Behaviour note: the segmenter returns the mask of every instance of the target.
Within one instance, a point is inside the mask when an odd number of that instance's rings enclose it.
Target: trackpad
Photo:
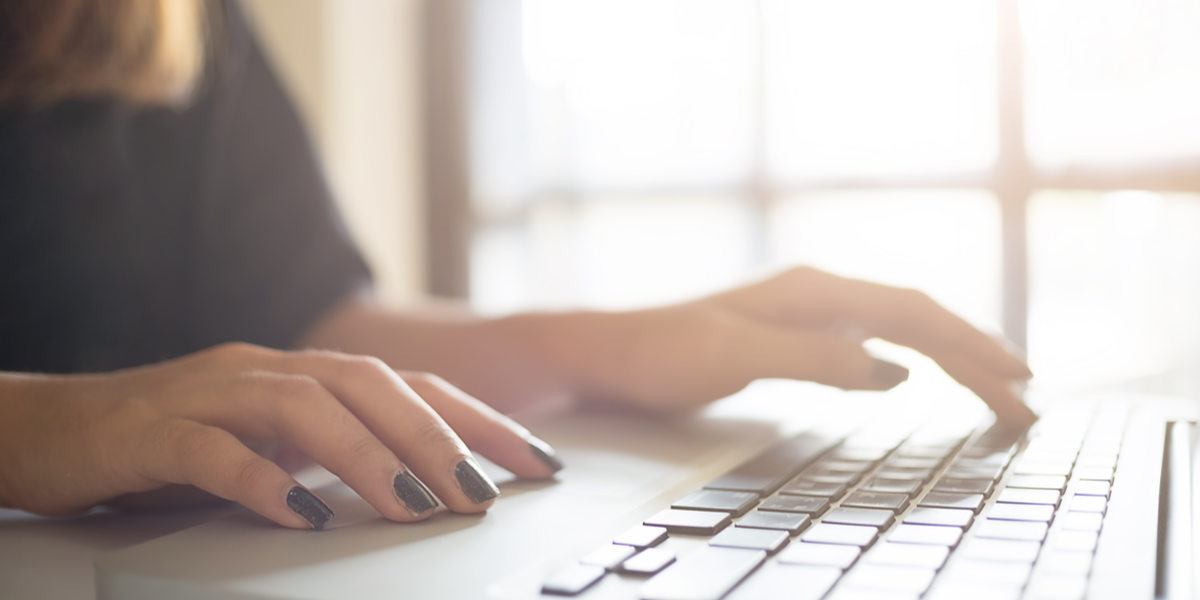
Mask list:
[[[645,415],[563,415],[534,427],[538,435],[556,449],[566,468],[557,474],[554,482],[519,480],[510,473],[487,461],[482,461],[485,471],[509,494],[527,489],[552,493],[604,497],[625,496],[653,483],[660,484],[687,478],[726,455],[732,460],[743,458],[747,448],[763,444],[775,438],[778,433],[773,426],[755,422],[722,422],[652,418]]]

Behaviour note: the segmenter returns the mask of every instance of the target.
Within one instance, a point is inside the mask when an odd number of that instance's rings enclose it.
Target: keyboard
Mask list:
[[[836,440],[808,433],[779,442],[615,538],[549,575],[542,584],[543,595],[584,596],[607,576],[639,580],[639,600],[762,600],[971,599],[1079,599],[1085,597],[1095,548],[1104,520],[1124,433],[1124,408],[1060,410],[1046,415],[1027,432],[985,426],[965,431],[921,430],[889,438],[874,431]]]

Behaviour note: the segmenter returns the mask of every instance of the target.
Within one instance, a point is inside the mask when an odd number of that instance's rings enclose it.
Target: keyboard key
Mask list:
[[[1071,511],[1060,518],[1063,530],[1098,532],[1102,526],[1103,514],[1092,512],[1079,512]]]
[[[975,466],[1002,467],[1008,464],[1012,454],[1006,452],[990,452],[975,455],[965,454],[956,461],[956,464],[963,466]]]
[[[1075,469],[1075,474],[1078,479],[1085,480],[1091,480],[1112,481],[1114,471],[1112,468],[1098,467],[1079,467]]]
[[[946,508],[965,509],[977,512],[983,504],[984,500],[984,496],[980,494],[964,494],[944,492],[930,492],[923,497],[918,506],[932,508]]]
[[[893,457],[884,462],[883,469],[895,468],[925,470],[935,469],[940,466],[942,460],[938,458],[922,458],[900,457]]]
[[[842,503],[843,506],[865,508],[884,509],[896,511],[900,511],[907,507],[910,497],[906,494],[884,493],[861,491],[856,491],[848,496]]]
[[[1087,590],[1087,576],[1067,575],[1047,575],[1037,577],[1030,583],[1027,597],[1033,600],[1083,600]]]
[[[643,525],[638,525],[624,532],[613,541],[614,544],[626,545],[641,548],[656,546],[667,539],[667,529],[660,527],[651,527]]]
[[[1110,484],[1105,481],[1080,481],[1075,484],[1074,492],[1076,495],[1091,496],[1107,496],[1110,490]]]
[[[555,571],[543,583],[542,592],[546,594],[563,595],[576,595],[582,592],[599,580],[605,575],[606,571],[602,566],[573,564]]]
[[[1034,563],[1041,545],[1037,542],[975,538],[966,544],[962,551],[964,557],[984,561]]]
[[[1021,461],[1013,470],[1014,474],[1021,475],[1068,476],[1073,468],[1070,462],[1041,462]]]
[[[640,590],[642,600],[719,600],[766,559],[764,551],[708,546],[699,549],[681,558],[648,581]]]
[[[735,527],[724,530],[709,541],[709,545],[714,546],[760,550],[770,553],[774,553],[787,544],[790,539],[788,532],[768,529],[739,528]]]
[[[798,478],[785,485],[779,492],[780,494],[791,495],[803,495],[825,497],[840,497],[846,490],[847,486],[841,483],[817,481],[806,479]]]
[[[924,568],[863,564],[848,573],[844,581],[844,585],[852,588],[871,589],[921,594],[928,588],[935,575],[934,569]]]
[[[995,425],[976,440],[973,446],[970,450],[978,451],[982,449],[989,449],[995,452],[1014,452],[1018,441],[1025,433],[1022,429],[1016,428],[1009,428],[999,425]]]
[[[811,525],[810,515],[799,513],[765,512],[756,510],[748,514],[734,525],[738,527],[777,530],[787,531],[790,535],[795,535]]]
[[[987,519],[976,530],[976,538],[983,538],[1034,541],[1040,542],[1045,539],[1048,528],[1047,523],[1038,522],[997,520]]]
[[[1021,460],[1032,462],[1059,463],[1074,463],[1077,457],[1077,451],[1072,450],[1050,449],[1043,449],[1039,450],[1027,450]]]
[[[677,509],[731,512],[735,517],[744,514],[756,505],[760,498],[757,493],[720,490],[709,490],[705,489],[696,491],[675,502],[671,507]]]
[[[1000,462],[1005,462],[1012,457],[1013,451],[1011,447],[1007,449],[999,449],[987,447],[975,446],[965,450],[962,454],[962,458],[977,459],[986,459],[993,456],[1001,456]]]
[[[836,460],[856,461],[873,463],[881,460],[887,456],[888,452],[887,450],[871,448],[852,448],[844,447],[836,450],[832,453],[831,457]]]
[[[969,581],[944,581],[933,590],[926,600],[1020,600],[1021,588],[998,588],[981,582]]]
[[[1067,479],[1063,476],[1029,475],[1015,475],[1008,480],[1007,487],[1012,488],[1056,490],[1061,492],[1065,488]]]
[[[904,494],[910,497],[916,494],[923,487],[923,482],[916,480],[894,480],[875,477],[865,483],[860,489],[860,491]]]
[[[945,477],[963,479],[982,479],[994,481],[999,478],[1003,471],[1002,467],[981,467],[977,466],[971,467],[967,467],[951,466],[944,475]]]
[[[1072,497],[1069,508],[1072,512],[1081,512],[1104,513],[1107,502],[1106,498],[1102,496],[1077,496]]]
[[[596,549],[579,560],[580,564],[599,566],[609,570],[613,570],[623,562],[635,554],[638,550],[631,546],[610,544]]]
[[[933,489],[936,491],[958,493],[981,494],[985,496],[990,495],[993,485],[993,481],[984,479],[966,479],[946,478],[944,477],[936,483]]]
[[[1019,521],[1031,521],[1048,523],[1052,519],[1055,507],[1047,505],[1035,505],[1001,504],[994,504],[987,516],[992,519]]]
[[[875,473],[876,477],[885,479],[896,480],[908,480],[917,481],[923,483],[928,481],[933,477],[934,471],[931,469],[911,469],[886,466]]]
[[[791,564],[820,565],[845,569],[850,567],[858,557],[861,551],[858,547],[846,545],[834,545],[819,543],[801,543],[791,544],[780,553],[778,559],[780,563]]]
[[[723,529],[730,524],[731,520],[729,513],[670,509],[666,509],[646,520],[643,524],[649,526],[662,527],[673,533],[696,535],[713,535]]]
[[[853,484],[859,480],[862,475],[855,473],[821,472],[808,471],[804,471],[797,479],[826,483],[833,483],[848,486]]]
[[[974,517],[974,512],[967,510],[959,510],[935,508],[924,508],[918,507],[909,513],[904,519],[904,523],[911,524],[942,526],[965,527],[970,525]]]
[[[949,554],[949,548],[942,546],[918,545],[883,543],[874,548],[866,555],[866,563],[899,566],[922,567],[936,570],[941,568]]]
[[[997,501],[998,503],[1017,504],[1032,504],[1057,506],[1060,498],[1060,493],[1055,490],[1027,489],[1013,488],[1007,488],[1000,491]]]
[[[802,472],[801,477],[807,479],[822,481],[842,483],[848,485],[852,485],[858,482],[862,476],[862,472],[853,472],[829,470],[818,467],[812,467]]]
[[[828,596],[824,600],[918,600],[920,594],[915,594],[907,592],[872,589],[853,588],[842,585],[835,590]]]
[[[1114,455],[1119,454],[1121,447],[1120,439],[1109,439],[1107,440],[1099,438],[1085,441],[1080,451],[1086,454],[1109,454]]]
[[[1032,568],[1031,563],[1019,562],[999,562],[965,559],[956,561],[947,568],[945,575],[946,580],[976,582],[992,586],[1014,589],[1018,590],[1024,586],[1030,575]]]
[[[1078,551],[1089,552],[1093,551],[1097,542],[1098,534],[1094,532],[1082,531],[1060,531],[1050,542],[1051,547],[1056,550]]]
[[[840,569],[832,567],[775,564],[765,566],[745,580],[726,600],[820,600],[828,591],[842,574]]]
[[[1087,467],[1115,468],[1118,458],[1117,454],[1108,454],[1089,453],[1080,455],[1077,462],[1078,466]]]
[[[949,455],[954,451],[954,447],[938,446],[906,446],[901,447],[896,453],[896,456],[902,458],[922,458],[941,459]]]
[[[823,460],[814,464],[810,469],[839,473],[856,473],[860,474],[872,467],[872,463],[867,462],[829,460]]]
[[[886,528],[894,521],[894,513],[890,510],[869,509],[846,507],[839,507],[832,510],[823,518],[821,522],[851,525],[859,525]]]
[[[860,526],[818,523],[809,528],[801,537],[803,541],[815,543],[836,544],[863,547],[869,546],[877,539],[878,532],[877,528]]]
[[[646,575],[654,575],[674,562],[676,558],[673,552],[660,548],[649,548],[624,561],[621,566],[621,570],[625,572]]]
[[[753,492],[764,496],[772,493],[833,446],[836,440],[812,434],[803,434],[774,444],[729,472],[706,485],[705,489],[714,489]]]
[[[1093,557],[1091,553],[1087,552],[1063,551],[1050,551],[1043,555],[1039,561],[1039,568],[1045,572],[1055,574],[1086,575],[1090,572]]]
[[[957,545],[962,535],[962,530],[956,527],[951,527],[924,525],[902,524],[894,529],[887,537],[888,541],[894,543],[932,545],[952,547]]]
[[[778,495],[769,498],[760,504],[758,508],[761,511],[792,512],[819,515],[829,508],[829,500],[822,497]]]

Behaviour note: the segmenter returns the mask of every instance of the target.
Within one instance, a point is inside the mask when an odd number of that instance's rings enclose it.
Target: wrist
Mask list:
[[[629,325],[634,313],[623,313],[596,311],[553,312],[523,313],[494,320],[490,325],[503,340],[504,347],[515,348],[532,364],[539,365],[572,400],[624,395],[621,384],[629,370],[630,350],[636,328]]]

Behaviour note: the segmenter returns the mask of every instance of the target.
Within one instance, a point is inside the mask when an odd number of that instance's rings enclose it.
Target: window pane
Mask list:
[[[533,307],[589,307],[615,309],[652,305],[691,298],[741,281],[747,273],[750,223],[741,201],[725,198],[656,198],[616,197],[591,199],[578,203],[541,203],[531,208],[529,216],[518,224],[489,226],[476,236],[472,259],[472,303],[480,310],[493,314]]]
[[[1022,4],[1022,24],[1026,39],[1028,141],[1032,157],[1042,165],[1052,166],[1078,162],[1144,160],[1200,155],[1200,58],[1200,0],[1025,0]]]
[[[506,202],[546,190],[728,186],[744,180],[752,147],[755,3],[739,0],[476,0],[471,58],[473,179],[480,203]]]
[[[940,173],[989,168],[995,153],[995,119],[994,0],[765,0],[767,30],[767,87],[768,159],[774,177],[784,180]]]
[[[802,263],[852,277],[923,290],[944,305],[970,319],[998,330],[1000,286],[1000,230],[998,206],[988,192],[969,190],[827,192],[802,195],[782,201],[771,215],[772,260],[781,266]]]
[[[1141,391],[1200,394],[1200,195],[1141,192],[1052,192],[1039,193],[1030,204],[1031,293],[1029,358],[1037,375],[1034,386],[1053,390],[1094,387],[1133,380]]]

